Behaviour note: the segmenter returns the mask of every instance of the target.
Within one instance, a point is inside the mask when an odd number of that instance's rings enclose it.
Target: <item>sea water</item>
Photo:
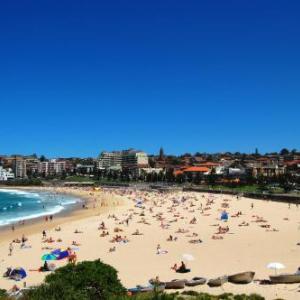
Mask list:
[[[15,190],[13,189],[0,189],[0,226],[12,224],[24,220],[32,219],[43,216],[56,214],[64,210],[69,208],[73,205],[80,201],[77,197],[48,192]]]

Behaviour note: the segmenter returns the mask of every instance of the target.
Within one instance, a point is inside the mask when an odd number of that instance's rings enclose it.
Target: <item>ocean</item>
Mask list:
[[[73,196],[65,195],[48,192],[15,190],[13,189],[0,189],[0,226],[2,226],[17,223],[22,220],[27,220],[37,218],[43,216],[56,214],[64,210],[70,208],[81,200]]]

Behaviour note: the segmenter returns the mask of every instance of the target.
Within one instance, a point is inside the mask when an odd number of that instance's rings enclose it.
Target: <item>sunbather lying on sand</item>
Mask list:
[[[223,236],[218,236],[214,235],[213,234],[212,239],[216,240],[220,240],[223,239]]]
[[[116,247],[114,246],[115,247],[111,247],[109,250],[110,254],[112,252],[114,252],[116,251]]]
[[[238,225],[238,226],[242,227],[243,226],[249,226],[249,223],[246,223],[244,220],[243,222]]]
[[[192,239],[194,240],[190,240],[189,243],[193,244],[197,244],[202,243],[202,240],[200,239]]]
[[[143,233],[139,232],[138,228],[134,233],[131,234],[134,235],[143,235]]]
[[[162,250],[160,245],[158,243],[157,248],[156,254],[160,255],[161,254],[166,254],[169,252],[165,250]]]
[[[109,232],[107,231],[102,231],[102,234],[101,232],[100,237],[104,237],[109,235]]]
[[[274,228],[272,229],[266,229],[266,232],[279,232],[279,230]]]
[[[49,238],[44,240],[43,242],[46,243],[52,243],[56,241],[51,237],[49,237]]]

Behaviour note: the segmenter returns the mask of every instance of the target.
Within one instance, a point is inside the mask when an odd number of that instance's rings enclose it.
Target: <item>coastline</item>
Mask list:
[[[14,238],[23,234],[26,236],[38,233],[42,230],[50,230],[60,225],[94,216],[99,216],[104,213],[111,211],[117,206],[124,205],[121,201],[117,203],[109,203],[109,199],[102,197],[100,203],[98,202],[94,208],[94,195],[90,195],[91,191],[76,188],[56,187],[27,187],[13,186],[9,187],[5,186],[0,186],[0,189],[10,189],[37,192],[54,192],[63,195],[74,197],[76,197],[79,201],[66,207],[61,211],[53,215],[53,220],[45,222],[45,216],[42,216],[26,220],[25,224],[14,224],[15,229],[12,231],[12,224],[0,226],[0,242],[11,241],[13,236]],[[82,208],[83,203],[86,208]]]
[[[255,279],[266,279],[275,272],[266,268],[267,264],[273,261],[282,262],[286,267],[286,272],[293,273],[298,266],[298,256],[300,249],[297,245],[299,232],[299,209],[295,206],[289,208],[287,204],[263,201],[256,201],[251,209],[252,199],[235,197],[230,195],[211,195],[195,192],[171,191],[167,193],[148,191],[138,191],[134,189],[115,189],[111,190],[102,190],[97,196],[99,205],[95,208],[74,210],[69,216],[55,217],[52,222],[39,222],[34,225],[21,227],[19,231],[8,231],[5,241],[1,234],[0,253],[1,260],[0,273],[5,271],[8,266],[22,266],[29,274],[25,280],[28,287],[40,284],[48,273],[34,272],[42,264],[41,256],[53,249],[71,247],[76,252],[79,261],[100,259],[116,268],[123,285],[128,288],[138,284],[145,285],[150,278],[157,276],[163,281],[201,276],[208,278],[248,271],[256,272]],[[210,288],[206,285],[189,289],[221,295],[224,291],[238,294],[259,293],[267,299],[283,298],[293,300],[298,294],[294,286],[282,285],[262,285],[255,282],[247,285],[224,284],[224,288]],[[179,263],[185,253],[192,255],[196,260],[186,262],[192,273],[180,274],[170,269],[175,263]],[[29,249],[20,249],[19,244],[14,244],[14,256],[8,256],[8,242],[15,238],[20,238],[23,233],[28,237]],[[72,189],[74,193],[85,195],[88,206],[93,206],[95,196],[90,188]],[[220,222],[220,214],[224,209],[223,204],[228,204],[227,209],[231,217],[227,223]],[[11,288],[14,282],[0,277],[0,286],[7,289]],[[47,237],[52,237],[55,242],[46,244],[42,238],[42,229],[47,230]],[[230,232],[219,235],[216,232],[219,226],[230,226]],[[128,238],[128,242],[112,242],[116,234]],[[109,235],[102,236],[103,230],[98,227],[104,221]],[[157,255],[157,244],[167,251],[164,255]],[[68,261],[55,261],[57,268],[65,265]],[[135,205],[137,199],[142,199],[144,209]],[[183,198],[188,200],[174,205],[174,200]],[[202,243],[190,243],[190,240],[201,238]],[[257,221],[256,215],[267,221],[263,223]],[[63,229],[58,232],[53,229],[59,224]],[[241,216],[233,217],[238,211],[244,212]],[[189,223],[194,216],[197,220],[196,224]],[[167,241],[171,234],[177,240]],[[212,239],[212,235],[217,235],[223,239]],[[75,241],[80,245],[73,247],[71,241]],[[141,235],[132,234],[138,229]],[[177,232],[181,227],[186,233]],[[248,226],[241,226],[242,222],[247,222]],[[69,189],[62,188],[66,194]],[[270,228],[261,227],[268,224]],[[104,198],[106,203],[100,204]],[[126,225],[128,217],[131,221]],[[198,235],[195,239],[193,232]],[[22,282],[16,284],[21,286]],[[115,247],[114,251],[109,250]]]

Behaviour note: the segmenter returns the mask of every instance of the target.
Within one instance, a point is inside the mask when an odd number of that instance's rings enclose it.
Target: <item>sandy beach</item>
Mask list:
[[[8,230],[2,231],[0,241],[0,274],[4,273],[7,267],[23,267],[29,275],[22,281],[17,283],[0,276],[0,288],[10,289],[15,283],[21,288],[25,280],[27,287],[41,283],[47,272],[36,271],[43,263],[40,256],[58,248],[65,249],[69,247],[76,253],[78,261],[100,259],[116,268],[119,272],[119,276],[125,287],[133,287],[138,284],[145,285],[149,279],[158,276],[163,281],[199,276],[209,278],[246,271],[256,271],[255,279],[266,279],[275,272],[266,268],[269,262],[279,262],[285,265],[285,269],[277,272],[294,273],[300,265],[299,257],[300,209],[295,205],[256,200],[226,195],[213,195],[180,191],[164,193],[118,189],[95,191],[89,188],[55,188],[56,193],[69,193],[86,200],[87,209],[78,209],[65,216],[55,217],[52,222],[39,221],[29,225],[17,226],[15,231]],[[299,295],[299,284],[287,285],[262,285],[255,282],[246,285],[235,285],[227,282],[222,288],[209,288],[206,284],[192,289],[217,294],[225,292],[240,293],[259,293],[267,299],[297,299]],[[190,254],[195,259],[185,262],[191,273],[179,274],[170,268],[181,263],[183,254]],[[13,243],[12,255],[9,256],[9,243],[16,238],[21,239],[23,233],[27,239],[26,246],[21,249],[19,243]],[[228,222],[221,221],[220,216],[226,210],[229,216]],[[67,260],[53,261],[59,267],[66,264]],[[42,235],[42,230],[46,230],[46,239]],[[141,203],[137,206],[137,198]],[[50,238],[55,242],[48,242]]]

